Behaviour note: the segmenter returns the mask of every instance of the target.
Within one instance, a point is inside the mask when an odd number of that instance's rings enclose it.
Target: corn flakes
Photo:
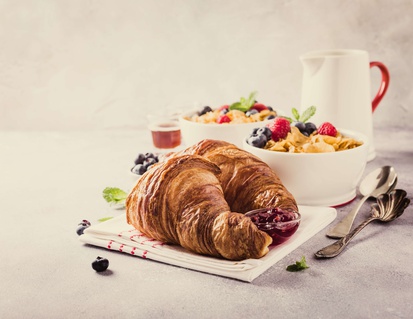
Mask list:
[[[318,134],[315,132],[308,137],[302,134],[299,129],[293,126],[285,139],[276,142],[272,140],[268,141],[264,148],[270,150],[275,151],[295,153],[318,153],[333,152],[351,149],[359,146],[363,144],[363,142],[352,138],[343,136],[339,131],[336,137]]]
[[[238,110],[231,110],[224,115],[229,117],[231,121],[229,124],[234,123],[232,124],[248,123],[264,121],[268,116],[272,115],[275,117],[277,113],[268,109],[248,116],[247,117],[246,113]],[[212,123],[217,123],[218,119],[221,115],[221,110],[214,110],[214,111],[206,113],[200,116],[196,114],[191,117],[186,117],[186,119],[195,122],[207,124]]]

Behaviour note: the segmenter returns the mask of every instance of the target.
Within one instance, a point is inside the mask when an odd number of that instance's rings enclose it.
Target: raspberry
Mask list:
[[[282,117],[277,117],[270,123],[266,125],[271,131],[272,133],[272,139],[275,141],[285,138],[290,131],[291,130],[290,126],[290,122],[286,119]]]
[[[265,104],[260,103],[256,103],[250,108],[253,109],[254,109],[258,111],[259,112],[264,111],[262,110],[266,110],[268,109],[267,106],[263,105]]]
[[[217,109],[220,111],[221,111],[225,109],[228,109],[229,107],[229,105],[223,105]]]
[[[217,123],[221,124],[223,123],[227,123],[231,122],[231,119],[226,115],[222,115],[218,117],[217,122]]]
[[[330,123],[328,122],[323,122],[318,128],[318,134],[322,135],[326,135],[334,137],[336,137],[337,133],[337,131],[335,127]]]

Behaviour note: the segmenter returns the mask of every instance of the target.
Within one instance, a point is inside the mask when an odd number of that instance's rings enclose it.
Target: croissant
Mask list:
[[[197,155],[176,155],[154,165],[140,178],[128,196],[126,202],[126,208],[127,222],[149,237],[168,243],[179,245],[193,252],[233,260],[240,260],[250,258],[259,258],[263,256],[269,251],[268,247],[272,241],[271,237],[257,228],[249,218],[240,213],[233,212],[225,199],[221,183],[218,177],[221,173],[220,168],[209,160]]]
[[[218,166],[221,170],[221,174],[218,177],[222,186],[225,198],[231,209],[241,213],[245,213],[251,210],[268,207],[277,207],[284,210],[289,210],[298,211],[297,204],[293,196],[285,187],[275,172],[264,162],[254,155],[231,144],[223,141],[211,140],[206,139],[180,152],[174,154],[172,153],[166,156],[173,156],[185,154],[199,155],[207,159]]]

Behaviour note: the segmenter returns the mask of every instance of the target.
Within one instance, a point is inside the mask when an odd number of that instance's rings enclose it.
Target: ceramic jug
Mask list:
[[[327,51],[315,51],[299,56],[304,68],[303,75],[301,103],[301,112],[310,106],[316,106],[316,112],[311,121],[317,125],[327,121],[339,128],[357,131],[367,136],[369,141],[369,152],[368,161],[375,158],[375,150],[373,136],[373,121],[372,114],[385,94],[389,84],[389,71],[382,62],[370,62],[368,52],[360,50],[329,50]],[[380,87],[372,101],[370,69],[374,67],[378,67],[382,75]]]

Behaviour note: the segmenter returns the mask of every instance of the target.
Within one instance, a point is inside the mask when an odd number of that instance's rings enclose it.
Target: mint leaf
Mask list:
[[[108,187],[103,190],[103,197],[108,203],[113,204],[123,204],[125,201],[128,195],[127,193],[119,188],[113,187]]]
[[[297,122],[298,120],[299,122],[300,116],[300,115],[297,109],[296,108],[292,108],[292,112],[293,116]]]
[[[300,261],[296,261],[296,263],[291,265],[287,266],[286,270],[292,272],[302,271],[303,270],[309,268],[309,267],[306,262],[305,256],[302,256],[302,257]]]
[[[304,123],[310,119],[315,113],[316,112],[316,108],[315,106],[311,106],[303,112],[299,119],[300,121]]]
[[[251,93],[250,94],[248,98],[247,105],[248,103],[249,107],[250,109],[254,104],[256,99],[255,98],[257,94],[257,93],[258,92],[254,91]]]
[[[242,102],[236,102],[232,104],[229,107],[230,110],[238,110],[244,112],[248,110],[249,109],[243,110],[246,108],[240,103]]]
[[[229,106],[229,110],[238,110],[244,112],[248,111],[254,104],[255,102],[255,97],[257,93],[255,91],[251,93],[247,99],[243,97],[241,97],[239,102],[236,102],[232,104]]]

